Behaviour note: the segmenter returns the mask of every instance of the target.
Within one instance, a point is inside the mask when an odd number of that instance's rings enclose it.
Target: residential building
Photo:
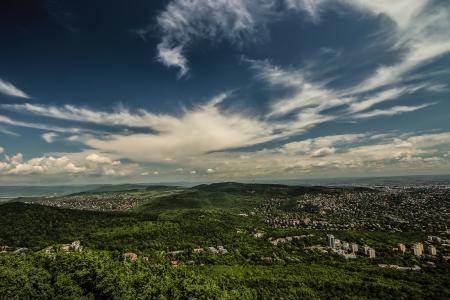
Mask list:
[[[363,253],[366,255],[368,255],[368,250],[369,252],[370,247],[366,245],[364,245],[362,249]]]
[[[424,249],[423,244],[419,242],[419,243],[414,244],[412,248],[414,255],[418,256],[422,256],[423,254]]]
[[[333,250],[336,246],[335,238],[334,235],[330,234],[328,234],[327,237],[327,245],[329,248],[333,248]]]
[[[435,246],[431,245],[429,245],[428,248],[428,254],[434,256],[437,254],[437,251]]]
[[[440,237],[436,236],[428,236],[428,241],[430,242],[441,243],[442,241],[442,239]]]
[[[342,247],[344,250],[348,251],[350,248],[350,246],[348,242],[343,242]]]

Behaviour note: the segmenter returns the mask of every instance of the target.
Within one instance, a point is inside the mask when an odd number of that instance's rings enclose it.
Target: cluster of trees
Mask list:
[[[9,203],[0,206],[0,245],[27,247],[31,250],[20,254],[0,253],[0,298],[11,299],[154,299],[274,299],[338,299],[347,298],[394,299],[417,298],[450,299],[450,264],[440,261],[432,268],[422,264],[423,272],[410,272],[379,268],[377,263],[395,263],[403,265],[421,264],[413,256],[393,255],[390,248],[400,242],[411,242],[424,238],[422,233],[399,233],[348,231],[333,232],[338,239],[366,243],[377,248],[377,259],[359,258],[350,262],[337,255],[327,255],[317,251],[307,250],[309,246],[324,243],[326,231],[289,228],[268,228],[258,216],[243,216],[238,213],[258,204],[262,196],[269,197],[275,193],[290,194],[298,191],[285,187],[265,185],[239,185],[230,183],[214,186],[202,186],[184,193],[155,198],[139,208],[126,212],[99,212],[62,209],[22,203]],[[50,255],[40,250],[50,245],[70,242],[80,239],[86,250],[81,253],[58,252]],[[274,246],[267,240],[303,234],[314,234],[306,239],[297,239]],[[207,250],[207,246],[225,246],[229,252],[224,256]],[[139,257],[136,263],[123,259],[124,252],[135,252]],[[192,250],[199,245],[206,251],[197,254]],[[173,260],[178,261],[178,268],[170,266]],[[173,250],[184,250],[180,253],[168,254]],[[253,234],[265,232],[261,238]]]
[[[355,262],[344,265],[337,261],[326,264],[306,263],[284,266],[218,265],[193,266],[183,265],[173,269],[163,255],[147,261],[139,259],[134,263],[105,251],[86,251],[82,253],[58,253],[51,255],[40,253],[35,253],[24,255],[0,255],[0,294],[5,299],[274,299],[342,299],[347,298],[390,299],[417,299],[421,298],[440,299],[449,299],[450,293],[447,285],[448,275],[444,278],[436,273],[420,274],[384,270],[380,272],[373,267]]]

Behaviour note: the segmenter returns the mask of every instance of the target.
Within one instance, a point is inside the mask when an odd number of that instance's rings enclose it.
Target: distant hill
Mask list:
[[[221,183],[204,184],[196,186],[190,189],[206,191],[224,192],[238,194],[254,194],[256,193],[260,195],[273,195],[284,196],[295,195],[305,193],[334,193],[343,191],[344,189],[359,190],[372,190],[365,187],[338,187],[316,186],[298,186],[279,184],[270,184],[248,183],[226,182]]]
[[[103,185],[62,185],[60,186],[0,186],[0,202],[2,201],[1,199],[23,197],[48,197],[59,196],[85,191],[92,189],[96,189],[101,187]]]
[[[55,197],[86,192],[90,193],[111,192],[139,190],[148,190],[159,189],[167,186],[161,185],[137,184],[95,184],[91,185],[72,185],[50,186],[0,186],[0,203],[5,202],[14,198],[22,198]],[[168,185],[168,186],[173,187],[173,185]]]

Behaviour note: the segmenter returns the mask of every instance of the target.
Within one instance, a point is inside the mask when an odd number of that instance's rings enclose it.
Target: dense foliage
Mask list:
[[[323,188],[290,188],[283,186],[220,184],[200,186],[180,193],[146,199],[144,204],[131,210],[122,212],[99,212],[64,209],[24,203],[11,203],[0,205],[0,244],[15,247],[29,247],[29,251],[18,253],[9,252],[0,254],[0,299],[147,299],[151,298],[162,299],[356,299],[450,299],[450,264],[438,257],[432,261],[419,259],[408,253],[403,255],[392,253],[392,247],[399,243],[411,243],[426,238],[426,232],[397,232],[346,230],[334,231],[335,236],[341,239],[369,245],[377,249],[377,258],[371,260],[362,256],[354,260],[346,260],[340,256],[315,250],[311,246],[324,244],[327,231],[302,228],[269,228],[261,216],[246,214],[269,197],[283,195],[287,197],[307,192],[323,192]],[[57,249],[54,254],[42,250],[48,246],[74,241],[80,239],[85,248],[83,252],[64,252]],[[379,268],[379,262],[408,266],[421,265],[421,272]],[[269,240],[294,235],[307,237],[274,246]],[[207,250],[211,247],[225,246],[229,253],[221,255]],[[123,258],[125,252],[137,253],[138,259],[134,262]],[[192,250],[201,246],[205,251],[198,253]],[[332,193],[339,193],[341,189],[328,189]],[[261,232],[265,233],[263,237],[257,236]]]

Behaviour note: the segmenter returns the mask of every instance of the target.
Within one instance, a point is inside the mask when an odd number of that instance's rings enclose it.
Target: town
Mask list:
[[[384,188],[380,189],[349,190],[312,193],[306,193],[300,196],[290,197],[276,196],[266,200],[249,213],[263,217],[266,224],[273,228],[304,227],[312,229],[337,230],[357,229],[373,231],[385,231],[394,232],[411,231],[434,232],[446,232],[450,226],[450,188],[417,188],[401,189]]]

